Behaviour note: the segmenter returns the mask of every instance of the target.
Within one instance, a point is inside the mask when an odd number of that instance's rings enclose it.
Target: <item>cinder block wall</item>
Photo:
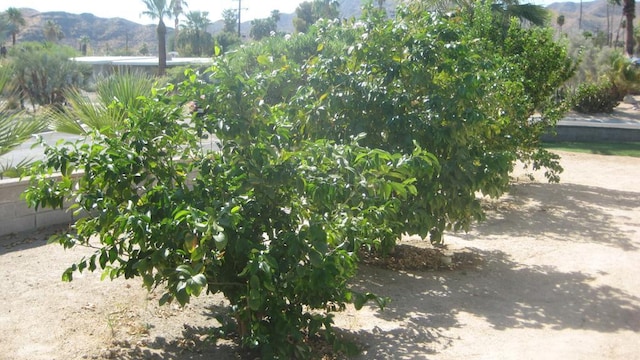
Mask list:
[[[29,180],[8,179],[4,180],[0,180],[0,236],[9,234],[35,230],[54,225],[60,225],[72,223],[74,219],[71,211],[65,210],[38,209],[38,211],[28,207],[25,201],[21,199],[21,195],[27,188],[29,184]]]
[[[613,126],[606,124],[593,124],[589,126],[565,124],[560,123],[555,127],[556,135],[547,134],[542,137],[542,141],[555,142],[561,142],[565,141],[572,142],[640,142],[640,128],[632,126],[625,126],[623,125]]]

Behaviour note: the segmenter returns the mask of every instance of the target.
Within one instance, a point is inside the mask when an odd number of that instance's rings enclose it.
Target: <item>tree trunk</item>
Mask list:
[[[166,54],[166,27],[162,19],[160,19],[157,29],[158,43],[158,57],[159,61],[158,66],[158,76],[165,76],[166,62],[167,61]]]
[[[634,52],[634,41],[633,24],[633,20],[635,16],[635,0],[624,0],[624,4],[623,13],[626,18],[626,39],[625,50],[629,56],[633,56]]]

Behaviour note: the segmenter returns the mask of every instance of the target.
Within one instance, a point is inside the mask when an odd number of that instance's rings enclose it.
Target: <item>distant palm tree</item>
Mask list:
[[[12,39],[12,45],[16,45],[16,36],[19,32],[21,26],[25,26],[26,22],[20,10],[14,7],[9,7],[6,11],[7,18],[12,27],[11,31]]]
[[[167,56],[166,51],[166,26],[164,22],[164,17],[171,17],[171,9],[166,0],[142,0],[148,9],[141,14],[154,20],[159,19],[158,25],[156,30],[158,39],[158,75],[162,77],[165,73]]]
[[[184,13],[184,9],[188,6],[187,2],[184,0],[171,0],[170,8],[171,8],[172,15],[174,19],[174,50],[177,49],[179,30],[179,17]]]
[[[59,24],[52,20],[47,20],[43,28],[43,31],[45,39],[50,42],[56,42],[64,38],[64,34]]]
[[[562,33],[562,28],[565,22],[565,16],[563,15],[559,15],[556,20],[557,25],[559,26],[559,31],[561,35]]]
[[[84,35],[79,38],[80,48],[80,50],[83,56],[86,56],[87,54],[87,49],[90,42],[90,38],[88,36]]]
[[[634,52],[634,37],[633,20],[635,17],[635,0],[624,0],[623,7],[623,14],[626,18],[626,39],[625,48],[626,52],[629,56],[633,56]]]
[[[185,28],[186,28],[189,34],[193,36],[192,46],[192,50],[195,55],[200,56],[202,55],[202,51],[203,45],[207,45],[204,37],[207,33],[206,31],[207,27],[212,23],[208,17],[209,13],[205,11],[191,11],[185,15],[187,19]]]

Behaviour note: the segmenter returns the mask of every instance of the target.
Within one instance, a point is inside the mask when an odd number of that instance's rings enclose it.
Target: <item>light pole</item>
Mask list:
[[[242,0],[237,0],[238,2],[238,37],[241,38],[241,11],[243,10],[247,10],[247,8],[242,8],[241,4],[242,2]]]

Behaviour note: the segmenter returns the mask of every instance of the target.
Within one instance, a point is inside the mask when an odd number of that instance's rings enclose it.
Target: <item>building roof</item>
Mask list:
[[[130,66],[158,66],[158,57],[144,56],[86,56],[84,57],[77,57],[72,59],[76,61],[92,65],[99,65]],[[180,66],[184,65],[207,64],[212,63],[212,58],[180,57],[167,57],[167,66]]]

